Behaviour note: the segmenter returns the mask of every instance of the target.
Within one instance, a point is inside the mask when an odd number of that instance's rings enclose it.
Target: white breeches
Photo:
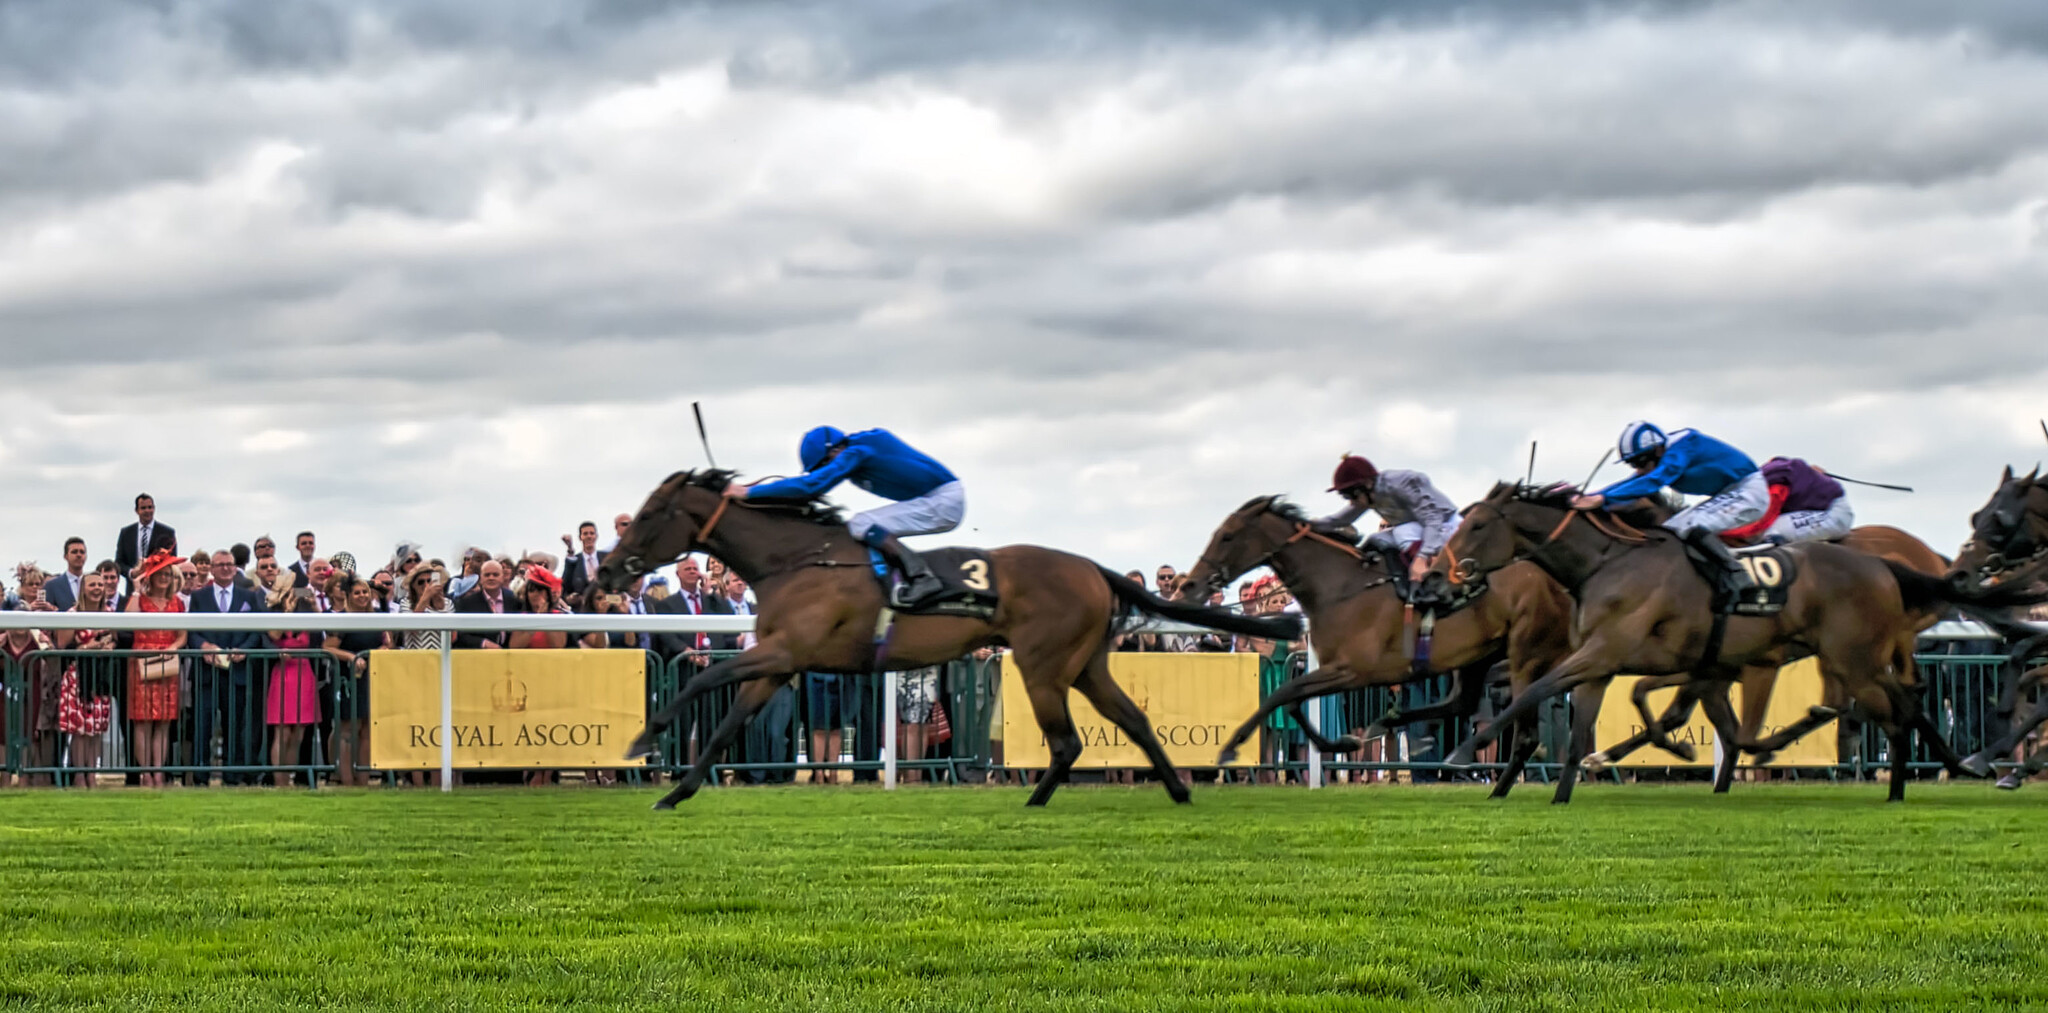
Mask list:
[[[1837,539],[1846,536],[1854,526],[1854,514],[1846,496],[1841,496],[1822,511],[1801,511],[1781,514],[1764,533],[1764,539],[1774,539],[1789,543],[1794,542]]]
[[[964,487],[956,480],[940,486],[924,496],[885,505],[858,514],[849,520],[848,528],[857,539],[865,540],[871,528],[879,528],[886,533],[901,536],[940,533],[952,530],[962,522],[965,508]]]
[[[1665,522],[1662,526],[1683,536],[1695,530],[1703,530],[1716,533],[1755,522],[1763,517],[1770,505],[1769,486],[1760,471],[1753,473],[1711,497],[1678,513]]]

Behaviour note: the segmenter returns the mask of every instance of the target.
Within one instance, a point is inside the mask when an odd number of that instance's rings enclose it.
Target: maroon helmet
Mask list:
[[[1334,474],[1331,492],[1340,492],[1347,489],[1372,485],[1378,476],[1378,471],[1370,461],[1360,456],[1347,454],[1343,457]]]

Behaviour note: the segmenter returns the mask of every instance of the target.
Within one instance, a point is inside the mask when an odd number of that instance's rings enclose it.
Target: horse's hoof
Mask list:
[[[1357,737],[1347,734],[1336,740],[1333,749],[1328,751],[1337,754],[1347,754],[1358,751],[1363,745],[1363,741]]]
[[[1754,765],[1760,767],[1767,766],[1773,762],[1775,758],[1775,751],[1766,751],[1753,754],[1753,759]]]
[[[2019,789],[2024,782],[2016,770],[1999,778],[1995,783],[1996,788],[2009,791]]]
[[[1697,752],[1693,744],[1685,742],[1673,743],[1672,753],[1684,761],[1693,762],[1697,756]]]
[[[625,761],[636,761],[656,756],[656,751],[653,741],[653,732],[644,732],[630,744],[624,757]]]
[[[1190,794],[1186,792],[1182,792],[1173,796],[1174,803],[1178,805],[1188,805],[1192,804],[1192,798]]]
[[[1236,762],[1238,755],[1237,749],[1233,748],[1226,748],[1218,754],[1217,764],[1220,766],[1226,766]]]
[[[651,808],[655,811],[670,811],[676,808],[676,802],[664,798],[656,802]]]
[[[1987,777],[1991,772],[1991,765],[1989,759],[1984,752],[1980,751],[1960,760],[1958,766],[1963,770],[1976,777]]]
[[[1455,770],[1464,770],[1473,767],[1476,763],[1476,750],[1461,746],[1450,755],[1443,760],[1443,766]]]
[[[1601,751],[1589,755],[1583,758],[1580,763],[1581,768],[1590,773],[1597,774],[1605,770],[1610,761],[1606,753]]]
[[[1363,738],[1368,741],[1385,737],[1389,734],[1385,724],[1375,721],[1364,729]]]
[[[1839,711],[1831,707],[1816,705],[1809,708],[1809,715],[1812,719],[1824,721],[1834,719],[1839,716]]]

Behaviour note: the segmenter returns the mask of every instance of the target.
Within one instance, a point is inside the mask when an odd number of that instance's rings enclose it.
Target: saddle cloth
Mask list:
[[[986,551],[967,547],[946,547],[919,553],[932,572],[945,586],[943,590],[909,609],[898,612],[903,615],[944,615],[986,620],[993,618],[998,602],[995,587],[994,563]],[[904,582],[901,573],[887,564],[879,553],[870,548],[870,556],[886,597],[895,586]]]
[[[1741,573],[1732,573],[1688,545],[1685,551],[1695,567],[1714,589],[1714,610],[1725,614],[1749,616],[1773,616],[1782,612],[1798,572],[1794,554],[1779,546],[1759,546],[1736,549],[1735,554],[1743,568]]]

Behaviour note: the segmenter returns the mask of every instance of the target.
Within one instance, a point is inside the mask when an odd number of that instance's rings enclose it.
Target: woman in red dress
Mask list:
[[[155,656],[141,655],[129,659],[127,710],[133,730],[133,755],[138,766],[161,769],[168,753],[171,727],[179,716],[180,660],[175,653]],[[179,558],[168,550],[157,550],[137,568],[136,582],[143,592],[129,597],[124,612],[179,613],[185,610],[178,593],[183,584],[176,568]],[[138,651],[176,652],[185,646],[188,635],[184,630],[142,630],[134,633],[133,646]],[[160,769],[140,773],[139,782],[144,787],[163,787],[166,779]]]

